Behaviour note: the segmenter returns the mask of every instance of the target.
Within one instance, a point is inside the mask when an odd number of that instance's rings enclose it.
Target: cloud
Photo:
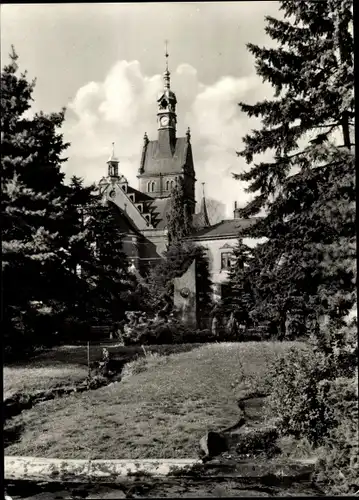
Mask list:
[[[66,170],[68,177],[74,174],[84,177],[87,183],[97,181],[106,173],[106,161],[110,152],[112,142],[116,143],[116,153],[120,160],[120,170],[133,186],[137,187],[136,175],[138,170],[144,131],[152,139],[157,138],[156,107],[156,98],[163,85],[161,74],[144,75],[139,62],[120,60],[115,63],[101,82],[90,82],[78,89],[74,98],[68,105],[68,114],[64,129],[65,139],[71,142]],[[254,122],[240,112],[238,101],[255,102],[268,96],[270,90],[255,74],[240,78],[225,76],[208,86],[199,81],[197,70],[189,64],[183,63],[172,71],[171,85],[177,96],[178,135],[183,136],[188,125],[191,129],[192,144],[197,180],[196,194],[198,202],[202,195],[202,182],[206,182],[206,195],[225,203],[228,217],[232,216],[234,200],[243,205],[249,198],[240,182],[233,180],[231,172],[237,172],[244,168],[243,160],[237,158],[235,151],[241,149],[241,138],[254,126]]]

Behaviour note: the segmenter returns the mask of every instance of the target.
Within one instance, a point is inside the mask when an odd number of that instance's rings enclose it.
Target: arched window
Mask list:
[[[168,179],[166,182],[166,189],[168,192],[169,188],[170,182]]]
[[[151,184],[150,180],[147,184],[147,191],[150,192],[151,190]]]
[[[170,184],[171,186],[171,191],[174,187],[174,182],[172,179]]]
[[[156,182],[152,181],[151,186],[151,191],[154,192],[155,190],[155,183]]]

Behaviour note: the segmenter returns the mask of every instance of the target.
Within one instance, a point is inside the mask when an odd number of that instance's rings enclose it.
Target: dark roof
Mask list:
[[[179,173],[186,162],[187,155],[189,144],[186,137],[181,137],[176,139],[175,150],[173,156],[165,152],[163,152],[158,140],[150,141],[148,142],[145,155],[144,166],[144,174],[161,174]]]
[[[114,208],[115,217],[117,222],[117,226],[120,230],[121,232],[129,234],[139,234],[138,230],[127,214],[114,203],[111,200],[111,206],[115,207]]]
[[[171,198],[158,198],[152,199],[153,203],[151,207],[152,219],[153,224],[156,229],[164,229],[167,225],[167,219],[166,215],[170,208]]]
[[[135,203],[137,203],[147,201],[152,202],[153,200],[153,198],[145,193],[142,192],[128,185],[127,188],[127,193],[132,194],[132,193],[135,194]]]
[[[189,238],[192,239],[215,239],[221,237],[237,237],[240,230],[245,229],[252,225],[260,219],[259,217],[254,217],[246,219],[234,219],[224,220],[212,226],[201,229],[193,233]]]

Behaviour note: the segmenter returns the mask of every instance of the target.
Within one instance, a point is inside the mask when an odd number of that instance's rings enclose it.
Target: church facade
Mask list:
[[[238,219],[238,211],[235,206],[233,219],[224,220],[212,226],[208,216],[204,194],[198,211],[196,211],[195,189],[196,177],[192,150],[190,128],[186,132],[185,137],[176,137],[177,121],[176,107],[177,99],[170,86],[170,73],[167,67],[163,76],[164,82],[163,89],[157,97],[157,119],[158,137],[152,141],[144,134],[141,157],[138,172],[138,190],[131,186],[119,170],[119,160],[113,151],[107,162],[107,176],[101,179],[98,186],[105,200],[114,204],[117,208],[119,227],[124,234],[123,247],[132,267],[142,274],[150,267],[163,258],[168,242],[166,225],[167,221],[166,215],[170,208],[171,192],[179,178],[183,178],[185,201],[189,212],[193,219],[193,232],[188,238],[191,242],[204,246],[208,256],[215,297],[219,298],[228,275],[232,252],[236,244],[239,230],[255,221],[251,219]]]

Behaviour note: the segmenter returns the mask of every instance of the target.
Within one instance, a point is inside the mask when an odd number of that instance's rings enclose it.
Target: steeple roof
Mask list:
[[[116,143],[112,142],[112,151],[110,156],[108,160],[107,159],[107,163],[119,163],[119,160],[117,156],[116,158],[115,151],[115,144]]]
[[[193,215],[193,225],[194,229],[198,230],[204,228],[210,227],[210,222],[207,209],[206,202],[204,187],[205,183],[203,181],[202,185],[203,189],[203,196],[201,202],[200,209],[199,213]]]
[[[161,136],[160,139],[148,142],[145,150],[143,162],[143,173],[148,174],[168,174],[181,173],[183,166],[187,164],[192,167],[194,161],[190,159],[191,153],[191,145],[187,142],[187,138],[183,137],[177,137],[175,140],[175,147],[173,155],[167,148],[162,147],[161,140],[164,140]]]

